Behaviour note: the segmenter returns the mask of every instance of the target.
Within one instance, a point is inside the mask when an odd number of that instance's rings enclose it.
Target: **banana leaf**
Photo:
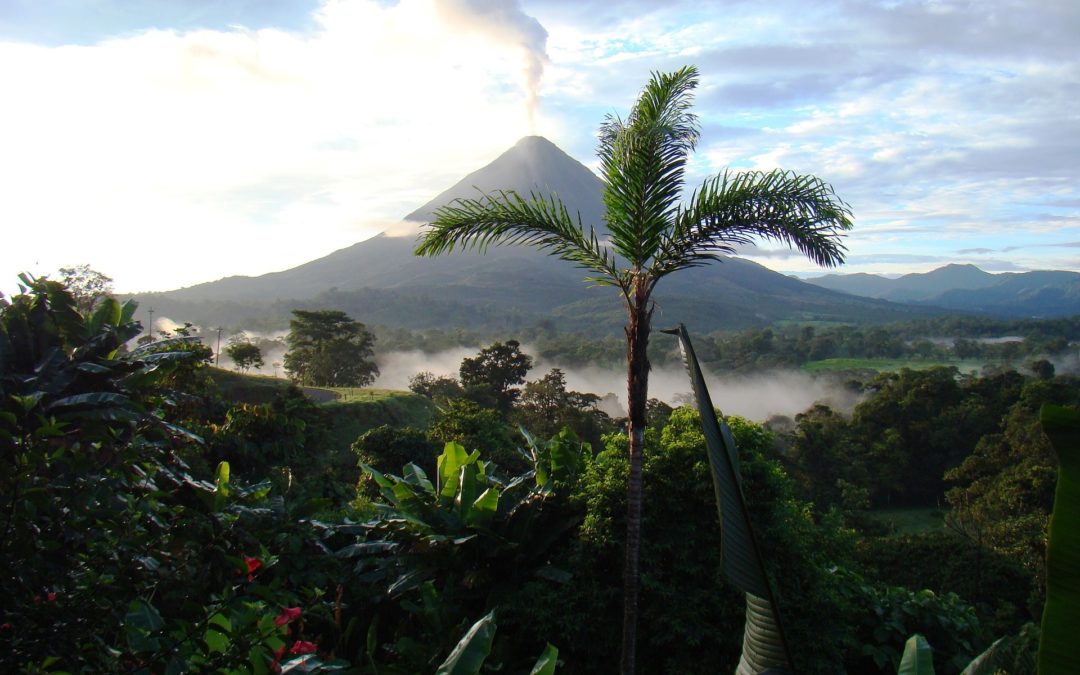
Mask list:
[[[558,654],[558,649],[548,642],[544,651],[534,665],[529,675],[554,675],[557,666]]]
[[[897,675],[935,675],[932,657],[932,650],[926,639],[921,634],[914,634],[906,642]]]
[[[1077,644],[1080,633],[1080,410],[1044,404],[1040,412],[1040,421],[1058,456],[1059,468],[1053,509],[1050,520],[1047,553],[1046,603],[1044,607],[1038,657],[1038,672],[1042,675],[1063,675],[1080,673],[1080,649]]]
[[[436,669],[436,675],[476,675],[479,671],[490,652],[496,628],[493,612],[489,612],[472,626],[461,639],[446,660]]]
[[[969,663],[961,673],[961,675],[995,675],[1001,670],[997,662],[1003,645],[1006,638],[1000,638],[993,642],[988,648]]]
[[[744,631],[743,649],[736,675],[753,675],[771,669],[795,672],[771,584],[765,572],[763,561],[752,527],[742,489],[737,448],[730,428],[722,418],[718,418],[685,327],[681,324],[677,329],[662,331],[678,337],[700,416],[713,480],[714,491],[721,524],[721,558],[723,571],[730,583],[746,595],[746,623]]]

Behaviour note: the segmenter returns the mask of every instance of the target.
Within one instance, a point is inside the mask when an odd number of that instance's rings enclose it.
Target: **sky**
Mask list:
[[[596,130],[607,114],[626,114],[650,74],[694,63],[702,74],[695,104],[703,134],[688,171],[688,188],[725,169],[776,169],[815,174],[833,185],[855,214],[843,272],[894,274],[928,271],[949,263],[971,263],[992,272],[1080,268],[1080,3],[1072,0],[698,2],[626,0],[1,0],[0,16],[0,289],[10,294],[20,272],[53,276],[60,267],[85,264],[112,277],[119,292],[166,290],[237,274],[256,275],[293,267],[375,235],[529,134],[541,134],[594,169]],[[780,272],[810,275],[819,271],[795,252],[764,242],[741,253]]]

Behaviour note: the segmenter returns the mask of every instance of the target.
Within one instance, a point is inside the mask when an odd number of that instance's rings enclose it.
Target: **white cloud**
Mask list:
[[[233,274],[255,274],[296,265],[375,234],[375,223],[399,218],[463,174],[490,159],[528,132],[520,44],[497,37],[491,27],[462,33],[471,7],[457,7],[452,17],[434,11],[449,0],[405,0],[389,7],[368,0],[333,0],[318,14],[319,29],[309,34],[262,30],[176,32],[152,30],[87,46],[50,48],[0,42],[0,93],[6,103],[0,110],[0,184],[5,185],[0,221],[6,223],[0,270],[12,278],[21,268],[41,273],[94,256],[94,264],[115,278],[119,290],[163,289]]]

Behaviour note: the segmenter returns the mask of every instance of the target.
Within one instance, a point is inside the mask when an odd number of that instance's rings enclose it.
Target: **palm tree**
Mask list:
[[[642,486],[642,454],[650,366],[647,351],[653,305],[651,296],[658,281],[673,272],[706,264],[759,236],[793,246],[816,263],[828,267],[843,263],[842,233],[851,228],[849,207],[819,178],[782,171],[733,173],[728,171],[706,180],[685,205],[681,201],[686,163],[700,136],[697,118],[690,110],[698,80],[697,68],[685,67],[673,73],[654,73],[625,120],[609,114],[600,128],[598,152],[604,184],[605,223],[610,236],[602,238],[591,225],[587,234],[579,215],[575,220],[557,197],[532,194],[527,198],[511,191],[498,191],[479,199],[461,199],[437,210],[415,253],[432,257],[459,247],[485,250],[491,244],[520,244],[532,246],[582,267],[595,274],[586,281],[618,287],[625,302],[629,318],[625,329],[628,367],[629,469],[622,656],[622,673],[633,674],[635,666]]]

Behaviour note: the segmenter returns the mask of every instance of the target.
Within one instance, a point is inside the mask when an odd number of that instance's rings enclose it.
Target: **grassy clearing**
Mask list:
[[[427,398],[408,392],[374,389],[361,389],[349,390],[333,389],[342,396],[321,406],[330,416],[331,442],[336,447],[348,447],[363,433],[381,425],[400,427],[408,426],[419,429],[427,429],[435,412],[435,405]]]
[[[985,365],[985,361],[975,360],[953,361],[911,359],[831,358],[823,360],[808,362],[802,365],[803,372],[822,372],[856,370],[873,370],[879,372],[894,372],[906,368],[915,370],[928,369],[937,366],[953,366],[966,373],[981,371]]]
[[[335,403],[358,402],[371,402],[395,398],[413,396],[412,392],[397,390],[370,388],[363,388],[350,387],[346,388],[322,388],[337,395]]]
[[[289,380],[266,375],[261,375],[240,373],[211,366],[207,370],[207,374],[217,387],[225,399],[233,401],[257,404],[269,402],[278,393],[287,389],[290,384]]]
[[[818,319],[803,320],[797,319],[782,319],[775,322],[776,327],[785,328],[791,327],[800,328],[808,326],[818,329],[824,329],[842,326],[850,326],[852,322]]]
[[[916,507],[914,508],[879,509],[865,513],[866,518],[884,525],[897,534],[918,534],[945,531],[944,517],[946,513],[945,509],[934,507]]]
[[[430,400],[407,391],[369,388],[321,388],[309,387],[304,390],[327,412],[331,446],[341,449],[348,449],[358,436],[371,429],[385,424],[427,429],[436,410]],[[246,374],[210,367],[207,373],[226,400],[254,404],[268,403],[278,394],[290,386],[289,380],[270,376]]]

